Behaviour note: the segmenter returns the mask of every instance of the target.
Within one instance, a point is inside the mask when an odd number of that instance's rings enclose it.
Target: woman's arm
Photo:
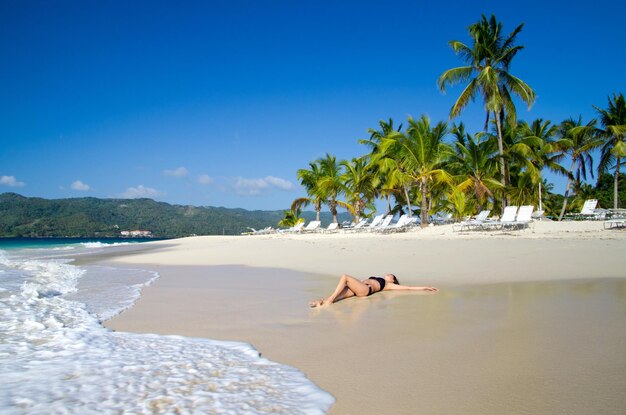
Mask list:
[[[426,286],[409,286],[394,284],[390,283],[392,284],[386,284],[385,286],[385,290],[404,290],[425,291],[429,291],[434,292],[438,291],[438,289],[434,287]]]

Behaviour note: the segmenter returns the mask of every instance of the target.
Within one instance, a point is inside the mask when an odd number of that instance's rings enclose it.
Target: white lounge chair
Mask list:
[[[544,216],[545,211],[541,210],[537,210],[532,213],[532,219],[535,220],[539,221],[543,220],[547,220],[549,219]]]
[[[356,230],[363,228],[367,225],[368,221],[368,219],[367,218],[363,218],[355,225],[353,229],[358,229]]]
[[[494,229],[492,228],[502,229],[513,224],[516,219],[518,208],[518,206],[506,206],[499,220],[495,221],[486,221],[481,225],[481,229],[487,228]]]
[[[526,205],[520,207],[518,211],[514,222],[503,226],[504,228],[519,229],[527,228],[532,220],[532,214],[534,210],[534,206],[530,205]]]
[[[282,230],[279,230],[280,233],[295,233],[299,232],[303,229],[305,224],[303,220],[302,222],[300,222],[294,226],[290,228]]]
[[[405,219],[405,222],[400,230],[401,231],[405,231],[415,227],[419,226],[421,222],[420,218],[417,216],[412,216],[412,217]]]
[[[621,228],[626,227],[626,209],[609,209],[607,212],[606,219],[603,224],[604,229]]]
[[[447,224],[453,222],[452,215],[451,213],[438,212],[438,213],[432,216],[431,219],[431,223],[433,223],[439,225]]]
[[[589,219],[594,217],[595,215],[595,211],[598,203],[597,199],[589,199],[584,202],[583,206],[579,215],[582,219]]]
[[[379,225],[370,229],[372,231],[379,231],[389,227],[393,219],[393,215],[386,215]]]
[[[478,229],[484,225],[487,220],[488,222],[488,217],[491,211],[489,210],[483,210],[477,214],[475,218],[460,222],[458,230],[461,231],[465,230]]]
[[[410,217],[406,214],[401,216],[395,224],[390,224],[385,227],[381,228],[380,231],[385,232],[402,232],[407,230],[411,227],[418,223],[417,218]]]
[[[263,235],[270,234],[276,232],[276,230],[270,226],[263,229],[257,230],[253,230],[251,234],[254,235]]]
[[[365,229],[368,222],[368,220],[367,218],[363,218],[357,223],[352,226],[345,228],[346,231],[359,231]]]
[[[408,215],[404,214],[398,220],[395,224],[391,224],[383,231],[394,231],[405,226],[406,223],[409,218]]]
[[[606,210],[602,209],[597,209],[598,199],[587,199],[584,203],[579,213],[570,213],[565,216],[566,219],[575,220],[600,220],[605,218],[606,214]]]
[[[328,232],[333,232],[339,230],[339,223],[335,222],[331,222],[328,226],[327,228],[321,230],[325,233]]]
[[[374,217],[371,223],[364,228],[366,230],[370,230],[380,225],[386,215],[382,214]]]
[[[321,221],[310,221],[308,225],[302,229],[302,231],[307,232],[311,232],[315,231],[320,228],[321,224]]]

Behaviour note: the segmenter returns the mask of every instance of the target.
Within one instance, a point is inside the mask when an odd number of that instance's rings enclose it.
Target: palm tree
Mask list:
[[[586,181],[587,169],[588,165],[593,178],[593,159],[590,153],[602,144],[602,140],[595,134],[597,121],[594,119],[584,126],[580,116],[577,121],[571,118],[566,120],[561,123],[559,134],[561,138],[559,142],[559,150],[565,155],[571,157],[571,166],[567,173],[568,178],[565,190],[563,205],[559,217],[559,221],[563,219],[567,205],[568,197],[572,179],[575,178],[576,182],[580,183],[581,176]],[[574,170],[577,173],[573,175]]]
[[[462,122],[458,127],[454,126],[452,130],[456,138],[454,143],[455,153],[450,158],[448,168],[453,172],[458,183],[457,187],[461,191],[466,192],[471,191],[477,202],[479,211],[486,204],[489,197],[493,197],[493,191],[502,189],[502,185],[497,181],[495,177],[497,169],[497,161],[494,155],[497,154],[497,145],[491,140],[482,140],[484,134],[478,133],[472,137],[469,133],[465,133]]]
[[[444,168],[444,162],[453,149],[442,141],[448,130],[446,122],[440,122],[432,127],[428,118],[424,115],[416,121],[410,116],[408,120],[409,126],[405,134],[396,134],[384,139],[381,146],[383,151],[389,151],[397,156],[396,160],[401,174],[401,181],[407,185],[417,185],[421,195],[421,226],[425,227],[428,223],[428,198],[430,194],[432,184],[440,182],[449,183],[453,182],[451,176]]]
[[[366,140],[359,140],[359,144],[365,144],[371,146],[373,153],[379,145],[383,138],[384,138],[395,132],[400,132],[402,128],[402,124],[400,124],[398,128],[394,128],[394,121],[390,117],[388,122],[381,120],[379,122],[380,130],[375,130],[371,128],[366,131],[370,134],[370,139]]]
[[[549,120],[537,119],[531,124],[524,122],[520,123],[520,128],[521,142],[528,146],[529,152],[523,151],[521,154],[525,156],[527,170],[531,175],[532,182],[538,187],[538,210],[543,212],[542,195],[542,186],[543,180],[542,173],[545,167],[557,174],[567,175],[567,171],[558,162],[564,157],[564,153],[558,151],[560,144],[555,138],[558,132],[558,126],[553,124]]]
[[[381,143],[383,139],[399,133],[402,129],[402,123],[395,129],[393,119],[389,118],[388,122],[383,120],[379,121],[380,130],[376,130],[371,128],[367,130],[371,138],[364,140],[359,140],[359,143],[370,147],[370,153],[366,156],[373,171],[372,173],[378,177],[377,183],[376,196],[383,196],[387,202],[387,207],[386,212],[388,215],[391,211],[391,196],[398,194],[400,184],[398,178],[397,164],[395,163],[393,154],[384,153],[381,149]],[[407,205],[411,202],[407,200]]]
[[[450,206],[455,220],[460,221],[465,218],[473,214],[477,210],[481,210],[475,206],[475,202],[476,203],[474,199],[469,198],[467,194],[456,187],[453,187],[448,195],[447,200],[448,205]]]
[[[318,159],[317,163],[319,163],[320,169],[320,175],[318,179],[317,185],[320,191],[320,194],[324,195],[324,200],[328,203],[330,212],[332,215],[334,224],[338,222],[337,217],[337,206],[346,206],[345,202],[338,200],[338,196],[344,191],[343,172],[341,164],[337,162],[336,157],[327,153],[324,158]]]
[[[340,163],[344,168],[345,172],[343,176],[344,187],[344,191],[346,195],[346,201],[350,210],[354,217],[354,221],[358,222],[364,210],[370,203],[375,196],[378,177],[374,173],[374,166],[366,162],[365,158],[354,158],[349,162],[344,160]]]
[[[538,197],[534,184],[535,179],[533,174],[527,170],[517,175],[515,185],[508,188],[507,190],[508,196],[512,204],[516,206],[532,204],[536,197]]]
[[[530,107],[535,102],[535,92],[525,82],[509,73],[509,68],[512,60],[524,46],[515,46],[516,37],[523,28],[523,24],[518,25],[505,39],[502,25],[493,14],[489,20],[483,15],[480,21],[471,25],[468,30],[473,42],[470,47],[461,42],[453,40],[449,42],[454,52],[465,61],[468,65],[450,69],[444,72],[438,79],[438,86],[444,93],[447,87],[458,83],[469,82],[450,110],[450,118],[458,116],[465,107],[479,95],[483,98],[486,114],[485,131],[488,125],[491,114],[493,114],[497,129],[502,185],[507,186],[502,133],[502,120],[506,117],[510,125],[516,125],[516,110],[512,98],[512,94],[517,96]]]
[[[321,209],[325,196],[319,186],[320,177],[322,173],[319,161],[309,163],[310,169],[299,169],[297,172],[297,176],[301,183],[305,188],[309,197],[305,197],[296,199],[292,202],[291,210],[295,211],[310,204],[313,204],[316,214],[316,220],[319,221]]]
[[[611,168],[614,162],[614,207],[616,210],[619,206],[619,200],[618,185],[621,162],[623,157],[626,157],[626,104],[623,93],[618,95],[614,94],[612,99],[608,97],[608,109],[601,109],[594,106],[600,115],[600,122],[604,128],[600,133],[602,137],[606,140],[602,148],[599,166],[599,172],[604,172]]]

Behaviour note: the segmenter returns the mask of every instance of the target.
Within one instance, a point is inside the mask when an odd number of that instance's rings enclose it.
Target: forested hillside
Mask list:
[[[193,235],[239,234],[249,227],[257,229],[276,225],[283,215],[281,211],[253,211],[215,207],[201,207],[173,205],[148,199],[109,199],[87,198],[59,199],[52,200],[40,198],[26,197],[13,193],[0,194],[0,237],[118,237],[123,230],[148,230],[156,237],[179,237]],[[309,220],[314,213],[308,212],[302,216]]]

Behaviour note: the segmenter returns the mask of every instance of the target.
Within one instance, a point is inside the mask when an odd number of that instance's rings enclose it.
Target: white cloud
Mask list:
[[[165,170],[164,173],[165,175],[180,178],[187,176],[190,172],[184,167],[178,167],[178,168],[171,170]]]
[[[1,185],[5,185],[11,187],[20,187],[25,186],[25,183],[17,180],[14,176],[0,176],[0,183]]]
[[[197,180],[198,182],[198,183],[207,185],[215,183],[214,182],[214,181],[211,177],[206,174],[201,174],[203,175],[199,175]]]
[[[235,181],[234,188],[236,193],[240,195],[251,196],[261,195],[274,189],[286,191],[290,190],[294,187],[292,183],[286,180],[272,176],[268,176],[264,178],[248,178],[238,177]]]
[[[293,189],[294,185],[290,182],[286,180],[279,178],[271,176],[267,176],[265,179],[270,185],[275,187],[281,190],[283,190],[287,191]]]
[[[90,190],[90,186],[84,183],[80,180],[75,180],[71,185],[71,189],[79,191],[88,191]]]
[[[125,192],[120,195],[120,197],[129,199],[142,198],[156,198],[164,195],[164,193],[155,189],[143,186],[144,185],[140,185],[136,187],[131,187],[127,188]]]

